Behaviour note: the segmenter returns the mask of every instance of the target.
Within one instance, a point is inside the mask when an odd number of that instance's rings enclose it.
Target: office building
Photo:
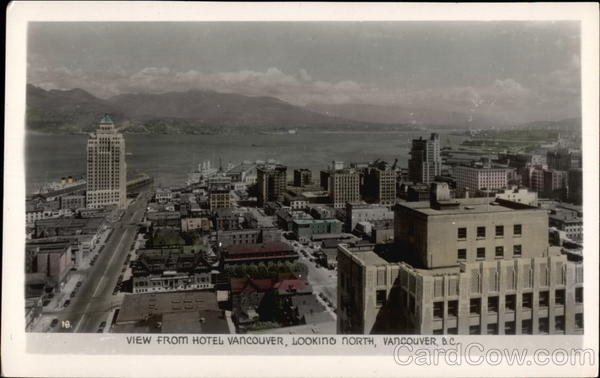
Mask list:
[[[367,203],[377,203],[385,205],[391,205],[395,203],[396,197],[396,173],[390,169],[375,167],[370,167],[365,170],[363,190],[363,197]]]
[[[266,202],[273,201],[283,201],[283,196],[287,189],[287,167],[280,164],[262,164],[257,167],[257,188],[258,206],[262,207]]]
[[[549,198],[564,199],[566,196],[567,188],[568,172],[560,170],[549,169],[543,171],[543,181],[542,194],[545,198]]]
[[[330,175],[330,171],[326,170],[322,170],[321,172],[320,170],[320,186],[323,190],[328,191],[329,189],[329,183]]]
[[[88,140],[87,147],[87,188],[86,197],[87,207],[92,208],[97,208],[107,206],[114,205],[123,210],[126,206],[126,173],[125,150],[125,140],[122,134],[117,131],[111,118],[106,114],[101,120],[96,132],[91,134]]]
[[[548,216],[545,210],[499,199],[479,198],[455,200],[450,198],[448,188],[436,187],[430,201],[398,203],[395,208],[395,245],[391,248],[381,251],[372,246],[345,244],[338,246],[338,333],[475,334],[479,335],[552,334],[583,334],[583,266],[579,263],[568,261],[558,248],[548,246]]]
[[[582,175],[582,168],[575,168],[568,171],[568,200],[573,203],[577,205],[581,205],[583,196]]]
[[[559,148],[559,149],[548,151],[546,155],[546,159],[548,167],[552,169],[558,170],[565,171],[571,168],[571,154],[567,148]]]
[[[131,262],[133,294],[171,291],[206,289],[210,289],[214,286],[211,274],[212,268],[203,258],[199,250],[184,246],[186,247],[151,249],[145,249],[139,250],[137,259]]]
[[[457,192],[462,195],[467,192],[474,193],[481,191],[494,191],[500,189],[508,188],[508,175],[509,169],[505,168],[494,168],[489,165],[485,166],[456,166],[452,168],[452,172],[453,176],[456,181]]]
[[[426,140],[420,138],[412,141],[412,148],[410,153],[411,157],[408,162],[409,166],[409,180],[416,183],[424,183],[429,184],[434,181],[435,176],[441,176],[441,169],[442,161],[440,151],[439,135],[435,133],[431,133],[430,139]]]
[[[330,171],[329,184],[328,183],[330,197],[334,208],[343,208],[347,202],[353,203],[360,202],[360,175],[355,169],[349,168],[345,169],[335,170]]]
[[[390,208],[382,205],[375,204],[353,203],[347,203],[345,209],[346,210],[345,217],[345,224],[346,232],[352,232],[359,222],[370,222],[390,220],[394,220],[394,213]]]
[[[302,187],[307,186],[312,184],[312,172],[308,169],[295,169],[294,172],[294,186],[298,187]]]
[[[230,191],[228,187],[224,185],[215,185],[210,188],[209,194],[209,206],[210,210],[214,212],[218,209],[223,209],[232,207]]]

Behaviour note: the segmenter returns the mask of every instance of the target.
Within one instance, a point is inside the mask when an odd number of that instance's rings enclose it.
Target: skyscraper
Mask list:
[[[371,167],[366,170],[364,175],[363,196],[365,201],[371,203],[377,203],[385,205],[391,205],[395,203],[396,197],[396,173],[392,170],[385,167]]]
[[[334,208],[342,208],[346,206],[346,203],[356,203],[360,201],[360,175],[355,169],[349,168],[343,168],[345,169],[332,170],[330,174],[328,187],[331,200],[333,203]]]
[[[273,201],[283,201],[283,195],[287,189],[287,167],[280,164],[265,164],[257,167],[257,188],[258,206],[264,206],[266,202]]]
[[[98,208],[111,205],[117,205],[117,207],[122,209],[126,207],[126,173],[125,150],[125,141],[123,135],[117,132],[113,121],[108,115],[104,115],[95,133],[90,134],[87,145],[87,183],[86,202],[88,208]]]
[[[433,182],[436,176],[441,175],[441,162],[439,135],[435,133],[432,133],[429,140],[425,140],[421,138],[412,140],[411,158],[409,160],[409,180],[418,183],[424,183],[429,184]]]

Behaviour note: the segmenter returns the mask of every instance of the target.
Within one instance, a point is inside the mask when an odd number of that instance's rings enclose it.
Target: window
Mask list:
[[[444,315],[444,302],[434,302],[433,305],[433,314],[434,318],[443,319]]]
[[[492,324],[487,324],[487,334],[490,335],[497,335],[498,333],[498,324],[496,323]]]
[[[480,326],[478,325],[474,325],[469,327],[469,334],[472,335],[479,335],[481,333],[480,330]]]
[[[564,305],[565,303],[565,291],[564,289],[560,289],[555,291],[555,304],[558,305]]]
[[[533,299],[532,293],[524,293],[522,297],[523,298],[522,307],[531,309],[533,305]]]
[[[532,324],[532,320],[530,319],[525,319],[527,320],[522,320],[522,334],[532,334],[533,332]]]
[[[458,330],[455,326],[455,328],[448,328],[447,330],[447,334],[454,334],[454,335],[458,334]]]
[[[485,259],[485,248],[483,247],[478,247],[477,250],[476,255],[477,253],[477,259]]]
[[[441,329],[434,329],[433,332],[434,335],[443,335],[443,328]]]
[[[575,316],[575,329],[578,330],[583,330],[584,326],[584,322],[583,313],[576,313]]]
[[[486,227],[484,226],[479,226],[481,227],[477,227],[477,238],[485,238],[486,236]]]
[[[495,228],[495,236],[498,238],[500,238],[504,236],[504,226],[502,225],[497,225]]]
[[[503,246],[499,246],[495,247],[495,257],[498,258],[502,258],[504,255],[504,250]]]
[[[386,270],[382,269],[381,269],[377,271],[377,284],[378,286],[385,285],[386,283]]]
[[[564,316],[556,316],[555,319],[555,332],[558,333],[564,333],[565,329],[565,320]]]
[[[518,257],[522,256],[522,246],[520,245],[514,245],[513,248],[513,256]]]
[[[499,305],[499,299],[496,295],[495,297],[488,297],[488,312],[495,313],[499,312],[498,311]]]
[[[504,333],[507,335],[512,335],[516,334],[516,326],[514,321],[509,321],[504,323],[505,331]]]
[[[507,310],[515,311],[517,307],[517,296],[514,294],[510,294],[512,295],[507,295],[505,299],[504,306]]]
[[[549,332],[549,320],[546,316],[546,318],[539,318],[538,323],[538,332],[541,334],[548,334]]]
[[[539,296],[539,306],[542,307],[548,307],[549,303],[549,292],[547,291],[540,291]]]
[[[467,250],[465,249],[458,249],[457,254],[457,258],[459,261],[463,261],[466,260],[467,256]]]
[[[513,235],[516,236],[521,236],[522,234],[522,225],[520,224],[515,224],[513,227]]]
[[[451,316],[457,317],[458,315],[458,301],[456,300],[450,300],[452,301],[448,301],[448,315]]]
[[[471,299],[470,300],[470,314],[480,314],[481,310],[481,299],[479,298],[473,298]]]
[[[377,290],[376,295],[376,303],[377,307],[381,307],[381,306],[385,305],[386,301],[386,290]]]
[[[583,303],[583,288],[581,287],[577,287],[579,288],[575,288],[575,302],[578,303]]]
[[[467,237],[467,229],[465,228],[458,228],[457,237],[460,240],[465,240]]]

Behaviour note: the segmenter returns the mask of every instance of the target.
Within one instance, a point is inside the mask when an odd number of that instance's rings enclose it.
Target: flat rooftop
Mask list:
[[[438,210],[431,207],[430,201],[405,202],[397,201],[397,206],[408,208],[420,213],[428,216],[445,215],[459,215],[470,214],[493,213],[501,213],[517,211],[526,211],[524,210],[545,212],[545,210],[525,205],[518,203],[490,198],[471,198],[467,199],[456,199],[451,200],[459,204],[455,207],[449,207]]]
[[[215,293],[210,291],[203,291],[191,290],[186,291],[140,294],[130,294],[125,296],[118,316],[117,323],[137,321],[143,320],[153,314],[164,314],[175,313],[196,312],[208,310],[213,310],[218,311],[219,309]]]

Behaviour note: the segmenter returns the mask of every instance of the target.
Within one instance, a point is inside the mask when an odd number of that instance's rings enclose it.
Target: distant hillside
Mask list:
[[[116,121],[118,126],[130,132],[157,133],[186,133],[199,134],[208,133],[273,131],[291,129],[348,130],[365,129],[389,129],[390,125],[346,119],[340,116],[325,115],[269,97],[254,97],[205,91],[172,92],[160,94],[125,94],[106,99],[100,99],[81,89],[47,91],[28,84],[27,91],[27,129],[50,133],[69,133],[86,132],[94,129],[101,116],[105,113],[111,114]],[[396,124],[394,128],[402,127]]]
[[[433,109],[401,106],[388,106],[365,104],[309,104],[305,108],[325,115],[334,116],[339,116],[343,114],[345,118],[365,122],[373,122],[391,124],[406,124],[418,126],[424,126],[475,127],[485,128],[494,126],[494,123],[481,115],[477,115]]]

